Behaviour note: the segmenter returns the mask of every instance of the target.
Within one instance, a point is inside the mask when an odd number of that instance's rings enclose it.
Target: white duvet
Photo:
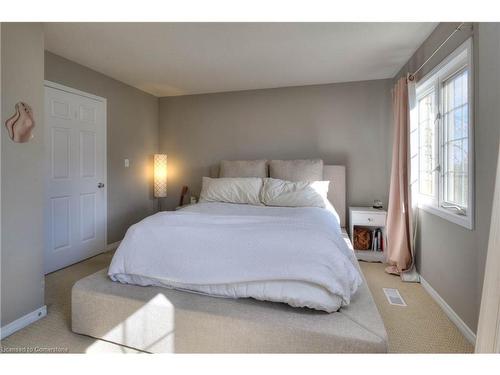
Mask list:
[[[113,258],[108,273],[109,277],[115,281],[146,286],[152,285],[178,289],[220,297],[239,298],[251,297],[259,300],[283,302],[296,307],[305,307],[332,312],[349,303],[352,296],[362,282],[354,255],[342,238],[338,217],[332,207],[326,208],[299,208],[252,206],[223,203],[199,203],[179,211],[157,213],[130,227]]]

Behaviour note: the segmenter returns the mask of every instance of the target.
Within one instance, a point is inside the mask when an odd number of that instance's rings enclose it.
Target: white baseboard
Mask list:
[[[422,286],[430,295],[443,310],[450,320],[456,325],[459,330],[472,345],[475,345],[476,339],[476,335],[458,315],[432,287],[421,275],[420,280]]]
[[[120,244],[122,242],[120,241],[116,241],[116,242],[108,244],[107,245],[105,251],[109,251],[116,250]]]
[[[6,325],[0,329],[0,339],[3,339],[11,335],[21,329],[33,323],[47,315],[47,311],[46,304],[36,310],[27,314],[16,320]]]

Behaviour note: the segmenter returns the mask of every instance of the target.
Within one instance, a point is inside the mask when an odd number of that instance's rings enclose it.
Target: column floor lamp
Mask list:
[[[158,210],[161,211],[161,199],[167,196],[167,154],[154,154],[154,197],[158,199]]]

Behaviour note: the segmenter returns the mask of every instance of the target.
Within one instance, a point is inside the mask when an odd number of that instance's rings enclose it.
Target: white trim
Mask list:
[[[47,315],[47,309],[46,304],[36,310],[29,313],[2,327],[1,326],[0,333],[0,339],[4,340],[3,339],[22,329],[31,324],[41,319]]]
[[[468,216],[464,216],[453,213],[448,210],[442,208],[431,204],[425,203],[421,203],[419,198],[418,208],[435,215],[441,218],[464,227],[470,230],[474,229],[473,228],[473,223]]]
[[[108,197],[107,162],[108,158],[107,149],[107,127],[108,123],[107,118],[107,98],[102,97],[92,94],[60,84],[50,81],[44,79],[44,87],[48,87],[84,97],[104,103],[104,143],[103,177],[104,189],[104,208],[103,208],[105,217],[104,218],[104,246],[107,250],[108,244]],[[102,251],[98,253],[99,255]]]
[[[97,101],[106,103],[107,99],[103,97],[102,97],[92,94],[76,89],[57,83],[51,81],[45,80],[44,82],[44,86],[46,87],[50,87],[58,90],[63,91],[81,96]]]
[[[116,250],[119,246],[121,242],[122,241],[116,241],[116,242],[108,244],[107,245],[105,249],[105,251],[109,251]]]
[[[104,152],[103,169],[104,173],[103,178],[105,186],[104,187],[104,216],[105,214],[104,221],[104,244],[108,245],[108,184],[107,175],[108,177],[107,170],[108,159],[107,148],[107,128],[108,124],[107,117],[107,99],[105,98],[95,97],[103,100],[104,108]]]
[[[466,67],[468,74],[468,113],[469,117],[468,122],[468,202],[466,210],[466,215],[460,215],[450,209],[441,207],[441,204],[446,203],[444,200],[444,181],[443,170],[445,164],[443,146],[443,120],[439,121],[436,140],[437,141],[438,163],[441,167],[441,171],[434,171],[438,174],[435,184],[437,189],[435,200],[419,194],[418,193],[418,184],[416,188],[419,202],[418,206],[428,212],[456,224],[464,227],[470,230],[474,230],[475,218],[475,177],[474,164],[475,160],[474,143],[474,78],[473,43],[472,38],[469,38],[464,42],[427,74],[418,81],[416,90],[418,99],[432,90],[435,92],[436,109],[437,113],[443,114],[442,101],[441,99],[443,82],[455,74],[461,69]],[[462,55],[467,51],[466,62],[464,61]],[[421,140],[419,134],[417,139]],[[418,178],[414,183],[418,183]]]
[[[493,200],[490,229],[488,248],[483,286],[480,312],[477,332],[476,353],[500,353],[500,291],[498,287],[500,280],[500,275],[499,271],[500,267],[500,145],[497,161],[497,169],[495,183],[495,191]]]
[[[432,287],[421,275],[420,280],[422,286],[429,294],[442,309],[449,319],[455,324],[458,329],[471,344],[475,346],[476,339],[476,335],[458,315],[446,302]]]
[[[472,41],[473,43],[472,37],[470,37],[466,40],[445,58],[427,74],[418,80],[417,85],[418,86],[417,91],[424,90],[429,86],[431,81],[436,78],[434,76],[446,65],[461,54],[464,51],[468,49],[472,52],[472,47],[473,49]],[[472,53],[470,55],[470,63],[472,60]],[[462,65],[454,63],[457,66]]]

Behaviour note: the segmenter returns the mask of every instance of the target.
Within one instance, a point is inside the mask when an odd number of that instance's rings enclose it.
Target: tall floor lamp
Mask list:
[[[161,211],[161,199],[167,196],[167,154],[154,154],[154,197],[158,199],[158,210]]]

